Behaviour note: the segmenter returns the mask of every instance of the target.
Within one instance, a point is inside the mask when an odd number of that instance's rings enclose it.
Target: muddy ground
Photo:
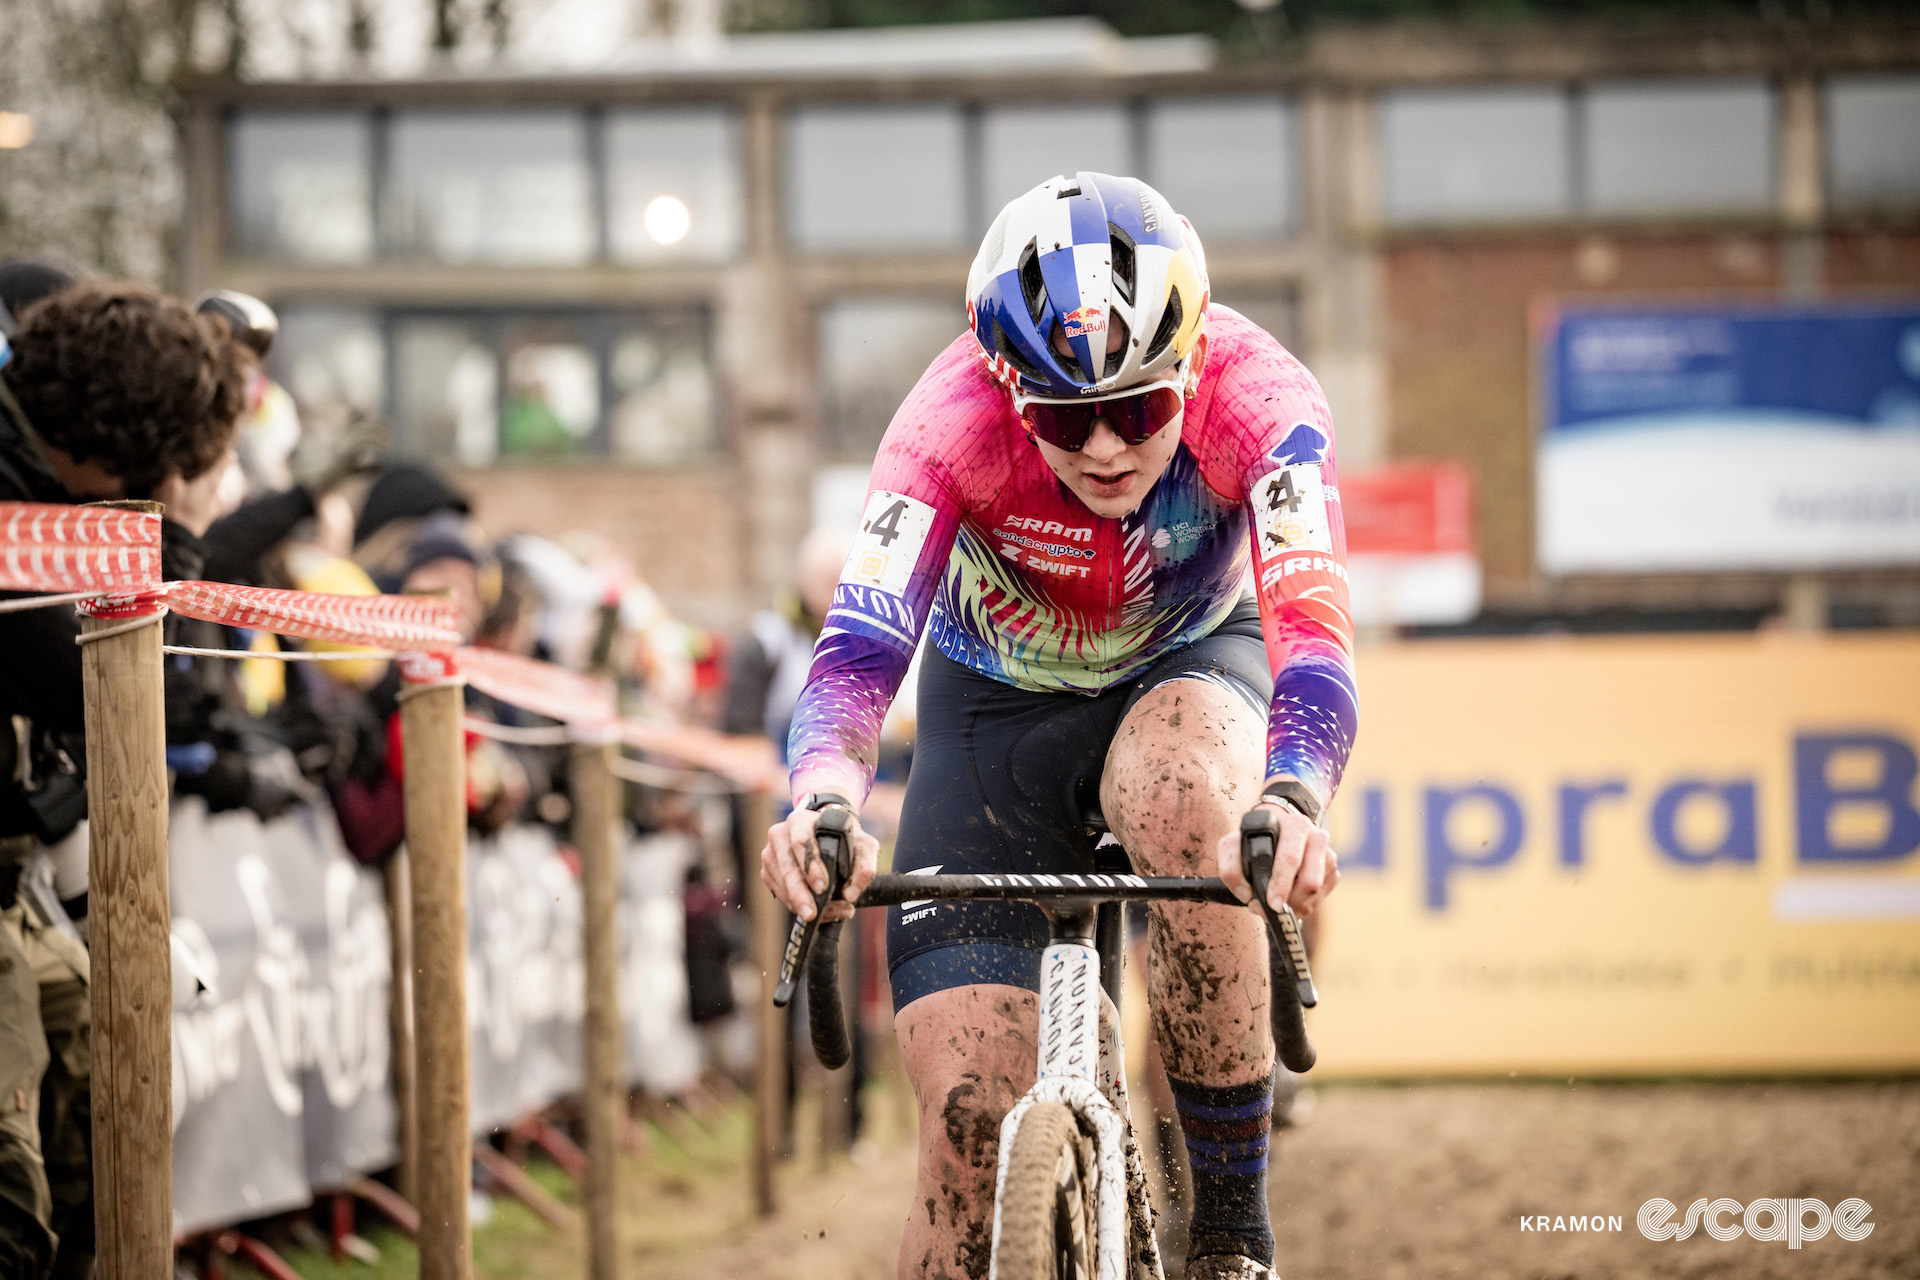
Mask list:
[[[1292,1280],[1446,1280],[1490,1277],[1520,1280],[1599,1280],[1612,1277],[1827,1280],[1920,1277],[1920,1082],[1816,1084],[1518,1084],[1325,1087],[1319,1090],[1310,1122],[1280,1136],[1272,1193],[1284,1275]],[[785,1170],[783,1211],[771,1221],[756,1222],[747,1211],[742,1178],[729,1176],[631,1188],[638,1232],[630,1275],[647,1280],[882,1280],[893,1275],[898,1226],[912,1197],[912,1150],[897,1130],[863,1158],[820,1173],[811,1159]],[[1875,1230],[1859,1243],[1829,1235],[1791,1252],[1784,1242],[1718,1241],[1700,1231],[1684,1242],[1651,1243],[1634,1226],[1639,1205],[1657,1195],[1684,1206],[1698,1197],[1865,1199]],[[1521,1217],[1618,1215],[1622,1231],[1582,1234],[1523,1231]]]

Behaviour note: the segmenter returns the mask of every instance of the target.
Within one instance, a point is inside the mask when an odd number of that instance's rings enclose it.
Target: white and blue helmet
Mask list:
[[[1137,384],[1168,377],[1190,355],[1203,332],[1209,297],[1204,255],[1195,230],[1156,190],[1137,179],[1083,171],[1072,176],[1052,178],[1010,202],[994,220],[973,263],[968,280],[968,321],[994,375],[1016,395],[1071,399],[1120,391]],[[1121,327],[1124,340],[1112,354],[1107,351],[1110,329]],[[1062,356],[1054,340],[1062,336],[1072,356]]]

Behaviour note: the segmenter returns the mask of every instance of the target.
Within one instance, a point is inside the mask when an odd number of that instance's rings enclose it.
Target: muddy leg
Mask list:
[[[1265,1187],[1273,1057],[1267,1022],[1268,985],[1264,925],[1249,909],[1213,905],[1155,904],[1150,927],[1149,981],[1155,1036],[1184,1134],[1192,1185],[1187,1259],[1233,1254],[1270,1264],[1275,1250]],[[1265,720],[1232,693],[1204,681],[1178,680],[1156,688],[1127,713],[1110,753],[1102,790],[1104,814],[1143,874],[1217,875],[1215,850],[1258,796]]]
[[[916,1194],[902,1238],[898,1273],[902,1280],[985,1280],[989,1267],[992,1213],[1000,1124],[1007,1111],[1032,1084],[1037,1063],[1037,998],[1022,988],[982,985],[935,992],[912,1002],[896,1015],[896,1034],[919,1109],[920,1156]]]
[[[1143,875],[1216,875],[1214,848],[1220,836],[1235,829],[1242,813],[1256,800],[1261,779],[1265,725],[1246,703],[1214,684],[1180,679],[1154,689],[1131,710],[1115,736],[1102,786],[1102,811]],[[1271,1072],[1272,1054],[1267,1023],[1266,944],[1260,921],[1248,910],[1222,906],[1156,902],[1151,911],[1149,975],[1156,1038],[1169,1076],[1206,1085],[1235,1085],[1257,1080]]]

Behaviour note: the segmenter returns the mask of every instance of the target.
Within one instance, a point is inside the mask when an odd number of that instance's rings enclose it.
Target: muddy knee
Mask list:
[[[1101,788],[1103,812],[1141,871],[1157,874],[1213,874],[1215,844],[1254,800],[1261,779],[1262,721],[1232,695],[1199,681],[1177,681],[1154,690],[1129,712],[1112,746]]]
[[[1217,837],[1234,823],[1245,804],[1246,782],[1219,759],[1175,745],[1111,769],[1103,783],[1103,812],[1141,872],[1168,875],[1213,874]]]

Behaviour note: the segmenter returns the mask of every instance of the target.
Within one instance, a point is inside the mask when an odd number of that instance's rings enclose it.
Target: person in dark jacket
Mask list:
[[[0,1278],[88,1275],[93,1255],[88,1064],[90,1035],[85,954],[59,904],[23,890],[23,873],[39,849],[71,838],[85,812],[82,694],[77,619],[69,606],[0,615],[0,819],[0,950],[15,981],[0,985],[0,1080],[16,1085],[0,1115]],[[8,298],[10,358],[0,368],[0,500],[64,503],[146,497],[163,502],[162,573],[168,579],[200,577],[203,557],[200,536],[219,513],[219,471],[230,463],[248,359],[226,324],[140,286],[100,281],[49,281],[43,297],[25,302],[18,291]]]

